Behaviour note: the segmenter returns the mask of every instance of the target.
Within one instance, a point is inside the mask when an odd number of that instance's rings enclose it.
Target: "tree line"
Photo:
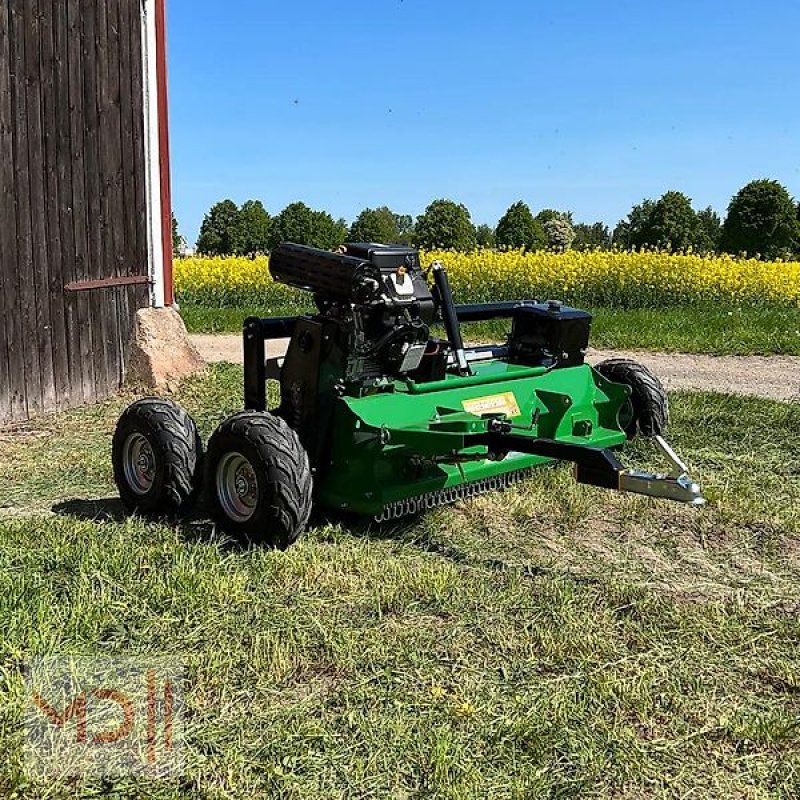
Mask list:
[[[779,182],[765,179],[748,183],[731,200],[724,220],[710,207],[696,211],[688,197],[679,191],[669,191],[657,200],[644,199],[611,231],[603,222],[575,223],[571,212],[545,209],[534,215],[527,203],[519,201],[510,206],[495,227],[484,224],[475,225],[466,206],[448,199],[436,199],[415,220],[409,215],[398,214],[386,207],[364,209],[350,225],[326,212],[314,210],[301,202],[292,203],[273,218],[259,200],[250,200],[240,206],[228,199],[214,205],[204,218],[197,244],[199,254],[252,256],[268,252],[280,242],[289,241],[330,250],[347,241],[359,241],[410,244],[426,249],[472,250],[478,247],[535,250],[643,249],[653,248],[709,254],[723,252],[769,259],[787,258],[800,254],[800,207]],[[176,251],[183,249],[184,243],[173,218],[173,239]]]

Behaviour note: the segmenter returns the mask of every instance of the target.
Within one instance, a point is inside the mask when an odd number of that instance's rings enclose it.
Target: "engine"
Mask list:
[[[313,293],[318,313],[297,318],[292,325],[291,341],[280,371],[281,402],[278,412],[299,435],[314,464],[319,462],[324,441],[317,434],[331,424],[336,399],[344,394],[356,397],[390,388],[395,377],[425,380],[446,375],[447,345],[431,339],[430,332],[438,307],[420,265],[418,252],[412,248],[371,244],[347,244],[335,253],[293,244],[282,244],[270,254],[270,273],[276,281]]]
[[[428,347],[436,306],[420,264],[418,252],[412,248],[371,244],[347,244],[334,253],[294,244],[281,244],[270,256],[270,271],[275,281],[313,293],[319,314],[312,319],[326,328],[326,334],[338,350],[342,369],[342,380],[348,385],[375,386],[393,377],[406,376],[420,369]]]

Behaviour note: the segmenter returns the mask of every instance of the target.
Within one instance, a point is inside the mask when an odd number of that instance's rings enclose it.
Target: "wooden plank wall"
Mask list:
[[[126,350],[135,311],[149,303],[149,287],[142,283],[74,292],[64,286],[84,281],[147,276],[143,79],[140,0],[0,0],[0,424],[101,399],[118,390],[124,375]]]

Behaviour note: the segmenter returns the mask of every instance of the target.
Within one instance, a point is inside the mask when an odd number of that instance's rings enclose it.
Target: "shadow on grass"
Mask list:
[[[203,513],[201,509],[193,509],[190,513],[167,516],[143,517],[151,521],[167,525],[178,532],[181,542],[186,543],[209,543],[214,541],[229,549],[246,549],[249,545],[245,542],[240,542],[229,537],[222,539],[215,532],[215,526]],[[136,516],[128,511],[118,497],[99,499],[75,499],[61,502],[51,507],[52,512],[57,515],[99,524],[114,523],[121,523]]]
[[[418,527],[425,514],[412,516],[382,523],[345,513],[314,508],[308,529],[315,530],[337,527],[344,535],[375,541],[393,541],[448,560],[456,564],[477,567],[500,573],[515,572],[527,578],[549,577],[560,575],[581,584],[599,583],[598,579],[568,571],[562,571],[536,564],[513,564],[497,558],[483,558],[453,545],[431,531]],[[180,541],[185,544],[215,544],[224,550],[240,552],[267,546],[262,543],[236,538],[220,533],[205,514],[202,505],[183,515],[149,518],[154,522],[168,525],[177,531]],[[118,497],[100,499],[76,499],[62,502],[51,507],[54,514],[99,524],[120,523],[134,516],[127,511]],[[336,535],[327,536],[323,533],[319,540],[327,544],[335,544],[338,539]]]
[[[109,522],[122,523],[129,515],[119,498],[89,499],[76,499],[64,501],[56,504],[51,509],[54,514],[86,521],[92,521],[100,523]]]

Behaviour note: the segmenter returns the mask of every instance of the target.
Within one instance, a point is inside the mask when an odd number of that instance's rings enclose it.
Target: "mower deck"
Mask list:
[[[341,397],[332,419],[333,440],[328,459],[317,483],[317,496],[325,506],[380,517],[386,508],[398,502],[477,482],[484,482],[551,462],[554,457],[522,452],[495,453],[475,439],[490,432],[490,422],[503,420],[511,424],[515,436],[596,449],[615,448],[627,440],[616,419],[628,396],[625,387],[609,383],[587,365],[552,370],[514,365],[497,359],[474,365],[472,375],[465,377],[452,375],[434,384],[415,384],[410,381],[395,381],[392,390],[357,398]]]

